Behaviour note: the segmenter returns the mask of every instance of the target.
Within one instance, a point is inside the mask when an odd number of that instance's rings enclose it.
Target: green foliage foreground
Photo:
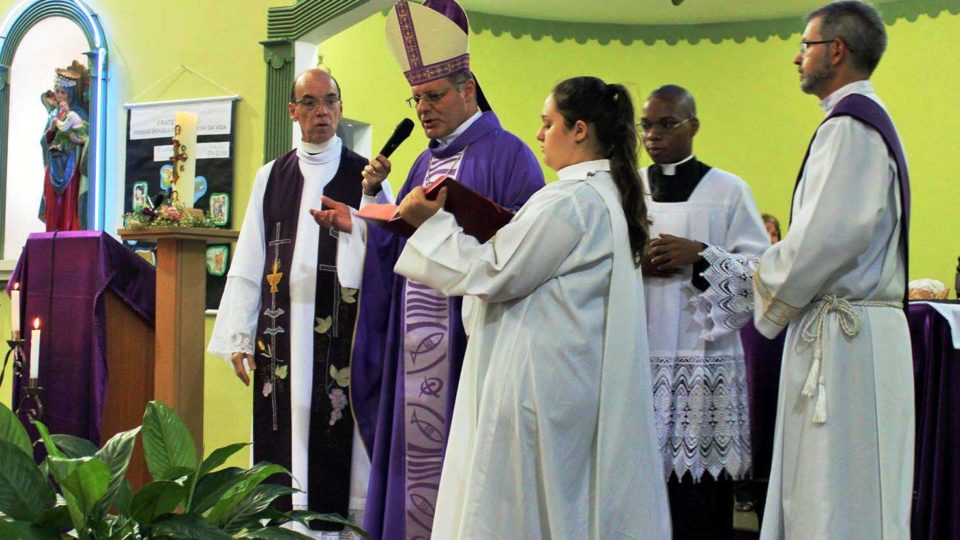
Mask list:
[[[203,460],[197,458],[193,438],[175,411],[155,400],[148,404],[141,427],[116,434],[99,449],[88,441],[68,435],[51,435],[42,423],[34,421],[48,456],[39,466],[35,464],[33,450],[27,431],[10,409],[0,404],[0,503],[0,538],[39,540],[69,538],[90,539],[300,539],[309,537],[282,527],[285,523],[320,521],[341,524],[367,537],[366,533],[338,515],[303,511],[281,512],[271,507],[276,498],[293,494],[299,490],[263,481],[274,474],[291,474],[281,466],[262,461],[249,469],[232,467],[216,470],[230,457],[250,443],[236,443],[216,450]],[[141,436],[146,462],[153,480],[134,494],[125,476],[138,432]]]

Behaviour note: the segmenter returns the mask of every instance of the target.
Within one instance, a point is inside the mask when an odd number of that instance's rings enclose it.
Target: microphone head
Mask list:
[[[397,126],[394,133],[402,139],[400,140],[406,139],[412,132],[415,126],[414,122],[409,118],[404,118]]]

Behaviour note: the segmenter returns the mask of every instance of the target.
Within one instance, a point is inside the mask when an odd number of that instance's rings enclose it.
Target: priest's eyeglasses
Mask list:
[[[292,102],[293,103],[299,105],[308,111],[312,111],[322,104],[328,111],[333,109],[336,105],[342,101],[341,98],[334,96],[327,96],[321,99],[310,96],[306,96]]]
[[[800,55],[806,55],[811,45],[824,44],[831,43],[837,40],[839,40],[846,45],[846,42],[841,38],[836,38],[828,40],[801,40],[799,48]],[[852,52],[854,51],[847,46],[848,51]]]
[[[695,118],[693,117],[689,117],[680,121],[669,119],[665,119],[655,122],[650,122],[646,120],[642,120],[635,125],[644,133],[651,133],[655,127],[662,133],[669,134],[677,130],[684,124]]]
[[[407,105],[415,109],[422,99],[428,104],[434,104],[440,101],[453,87],[448,87],[441,91],[429,91],[422,94],[415,95],[406,99]]]

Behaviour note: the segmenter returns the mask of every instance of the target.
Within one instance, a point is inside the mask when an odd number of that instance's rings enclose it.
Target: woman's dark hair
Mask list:
[[[604,157],[610,160],[613,179],[621,196],[623,209],[627,222],[630,244],[635,266],[639,266],[646,243],[649,237],[647,212],[637,160],[638,140],[635,124],[634,108],[631,97],[626,88],[618,84],[607,84],[595,77],[576,77],[561,82],[552,90],[555,106],[569,130],[580,119],[589,125],[596,138],[599,150]]]

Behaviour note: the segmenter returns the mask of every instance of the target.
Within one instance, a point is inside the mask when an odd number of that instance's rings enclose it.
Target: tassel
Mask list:
[[[802,395],[808,397],[812,397],[815,391],[819,374],[821,361],[819,357],[816,357],[813,362],[802,390]]]
[[[821,382],[818,386],[813,419],[813,422],[817,424],[822,424],[826,423],[827,417],[826,409],[825,386]]]

